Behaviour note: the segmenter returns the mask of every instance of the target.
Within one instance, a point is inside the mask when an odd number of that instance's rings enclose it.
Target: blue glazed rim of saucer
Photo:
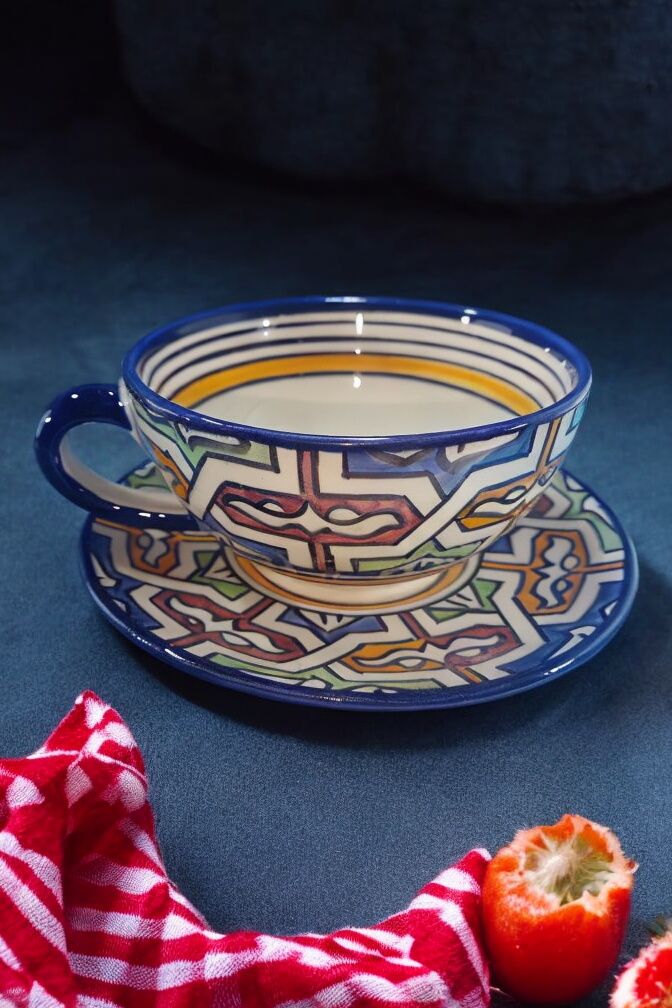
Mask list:
[[[129,393],[149,406],[157,415],[170,422],[188,424],[205,433],[285,446],[338,451],[359,446],[403,449],[455,445],[474,440],[485,440],[511,434],[531,425],[546,423],[569,412],[588,397],[592,381],[592,370],[588,360],[581,350],[564,337],[534,322],[497,311],[430,300],[372,296],[321,295],[237,303],[184,317],[149,332],[128,351],[122,362],[122,379]],[[488,324],[519,337],[536,346],[541,346],[569,363],[576,377],[575,388],[552,404],[530,413],[478,426],[418,434],[363,436],[318,435],[269,429],[219,419],[173,403],[150,388],[140,377],[138,371],[145,357],[173,341],[221,321],[242,322],[280,312],[305,313],[321,309],[349,312],[358,307],[381,311],[413,312],[435,318],[458,319],[467,314],[472,320]]]
[[[638,588],[639,568],[635,546],[615,513],[589,485],[563,470],[564,474],[590,492],[604,510],[623,547],[623,577],[619,594],[608,617],[599,629],[581,640],[566,659],[539,665],[523,672],[471,686],[454,686],[437,691],[425,690],[382,696],[378,694],[298,691],[294,686],[254,678],[244,671],[231,666],[217,665],[216,669],[205,659],[198,659],[182,649],[163,644],[148,626],[138,627],[126,620],[101,587],[92,562],[90,546],[96,515],[90,515],[82,529],[79,542],[79,560],[84,581],[94,602],[108,620],[121,634],[161,663],[189,675],[216,685],[262,698],[304,706],[377,713],[407,712],[468,707],[511,697],[554,681],[590,661],[608,644],[620,629],[630,612]]]

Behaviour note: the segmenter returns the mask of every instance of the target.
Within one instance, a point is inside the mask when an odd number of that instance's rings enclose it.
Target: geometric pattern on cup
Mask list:
[[[137,407],[134,426],[144,448],[152,455],[169,484],[206,528],[220,526],[236,551],[254,559],[303,572],[372,577],[437,568],[468,555],[496,540],[527,510],[560,465],[576,430],[582,405],[560,419],[496,439],[468,445],[465,451],[441,446],[401,452],[358,447],[339,452],[295,449],[239,439],[196,436]]]

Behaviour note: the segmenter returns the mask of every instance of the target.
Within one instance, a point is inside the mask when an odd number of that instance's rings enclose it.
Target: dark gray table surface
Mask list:
[[[672,196],[560,214],[526,215],[491,208],[463,209],[396,191],[312,191],[193,163],[145,135],[121,108],[103,115],[65,117],[32,130],[10,129],[0,162],[0,368],[2,427],[4,638],[0,692],[0,747],[6,757],[33,751],[85,687],[94,690],[118,709],[131,727],[146,759],[160,842],[170,876],[218,930],[246,928],[283,933],[371,923],[404,905],[424,882],[475,844],[497,850],[516,830],[576,811],[611,826],[640,865],[625,956],[643,943],[650,918],[672,909],[672,730]],[[595,382],[588,412],[570,457],[570,467],[614,507],[637,546],[641,567],[640,589],[630,617],[616,638],[586,665],[542,689],[467,709],[398,714],[349,713],[276,703],[205,684],[161,664],[131,645],[95,610],[80,575],[76,548],[85,515],[56,494],[41,476],[32,454],[32,436],[44,407],[56,393],[79,382],[116,380],[124,351],[147,330],[167,320],[234,301],[314,293],[375,293],[456,301],[509,311],[553,327],[580,345],[594,364]],[[120,431],[87,436],[82,450],[118,477],[136,457]],[[605,1004],[605,988],[584,1003]]]

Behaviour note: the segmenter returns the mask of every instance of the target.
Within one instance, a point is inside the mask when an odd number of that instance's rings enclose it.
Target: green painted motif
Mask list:
[[[553,486],[567,501],[569,506],[564,516],[588,521],[595,529],[605,550],[609,551],[618,549],[621,544],[621,539],[614,527],[595,507],[600,507],[597,503],[593,492],[583,487],[570,486],[569,482],[574,482],[571,477],[567,477],[563,471],[559,471],[554,477]],[[591,500],[594,506],[587,508],[585,504],[587,500]]]
[[[190,582],[209,586],[229,600],[234,600],[250,592],[250,588],[233,575],[226,577],[216,577],[208,574],[208,570],[219,561],[219,550],[204,550],[195,552],[194,559],[197,566],[190,578]]]
[[[492,613],[497,612],[497,608],[492,599],[494,592],[501,587],[500,583],[483,578],[475,577],[470,583],[470,587],[477,599],[477,605],[461,605],[455,596],[451,601],[455,602],[455,606],[450,608],[434,606],[428,603],[427,609],[437,623],[444,623],[468,613]]]
[[[187,435],[184,425],[163,420],[148,411],[136,402],[135,411],[143,426],[141,432],[149,443],[152,429],[174,443],[194,471],[206,455],[217,455],[253,465],[273,468],[272,450],[269,446],[247,440],[234,438],[217,438],[199,434]]]
[[[480,542],[470,543],[462,546],[445,549],[433,541],[424,544],[409,555],[403,566],[403,570],[410,572],[421,571],[441,564],[447,561],[463,559],[472,555],[477,551],[481,544]],[[398,559],[390,558],[383,560],[365,560],[358,563],[357,571],[376,573],[385,571],[391,568],[401,570]]]
[[[124,481],[129,487],[145,489],[146,488],[153,488],[166,489],[166,481],[161,472],[154,463],[147,463],[145,466],[132,472]]]

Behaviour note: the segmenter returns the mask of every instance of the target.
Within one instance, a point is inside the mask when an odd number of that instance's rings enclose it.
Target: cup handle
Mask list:
[[[89,384],[73,388],[59,395],[48,407],[40,422],[35,438],[35,450],[38,462],[46,478],[64,496],[77,505],[99,516],[143,526],[193,530],[198,527],[196,521],[168,488],[133,488],[118,484],[98,474],[78,459],[68,444],[66,435],[73,428],[86,423],[105,423],[115,425],[131,432],[131,426],[119,396],[118,387],[110,384]]]

